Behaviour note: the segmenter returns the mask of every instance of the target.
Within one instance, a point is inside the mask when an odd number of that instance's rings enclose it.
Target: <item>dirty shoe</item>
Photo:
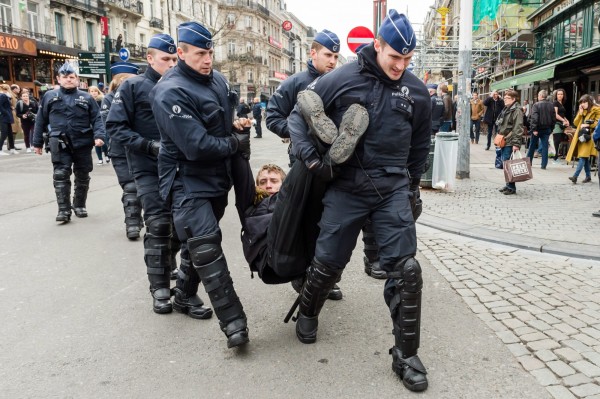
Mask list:
[[[367,129],[369,122],[369,118],[367,110],[362,106],[358,104],[352,104],[343,115],[342,120],[340,124],[339,135],[333,142],[329,150],[330,160],[336,164],[340,164],[346,161],[353,153],[359,140]]]
[[[338,135],[338,131],[335,125],[327,116],[324,112],[324,108],[321,98],[314,91],[304,90],[298,94],[298,104],[302,115],[309,126],[317,137],[326,144],[331,144]]]

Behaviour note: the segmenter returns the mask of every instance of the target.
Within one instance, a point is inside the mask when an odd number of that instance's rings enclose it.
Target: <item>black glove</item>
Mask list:
[[[250,148],[250,138],[249,134],[239,133],[234,132],[229,139],[232,143],[236,153],[240,153],[243,158],[249,160],[251,151]]]
[[[422,201],[420,198],[420,191],[419,187],[420,179],[412,179],[409,187],[411,194],[410,200],[411,208],[415,223],[422,212]]]
[[[329,182],[336,178],[339,173],[338,167],[330,164],[327,159],[323,160],[319,159],[316,159],[308,163],[307,167],[312,174],[316,176],[324,182]]]
[[[147,154],[152,155],[156,157],[158,157],[160,148],[160,142],[159,142],[152,140],[145,140],[145,150]]]

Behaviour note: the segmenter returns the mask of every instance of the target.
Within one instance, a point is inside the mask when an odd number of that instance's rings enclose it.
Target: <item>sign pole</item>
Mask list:
[[[106,73],[106,78],[105,87],[108,87],[110,80],[111,82],[110,63],[110,36],[107,34],[105,37],[105,49],[104,54],[105,52]]]
[[[471,116],[470,102],[471,96],[472,46],[472,28],[473,0],[460,0],[460,26],[467,29],[460,29],[459,40],[459,60],[458,95],[456,119],[457,119],[457,126],[456,130],[459,135],[458,146],[458,154],[456,178],[461,179],[466,179],[470,177],[470,146]]]

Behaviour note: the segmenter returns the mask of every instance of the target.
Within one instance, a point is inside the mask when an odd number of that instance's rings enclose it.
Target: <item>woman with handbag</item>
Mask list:
[[[30,92],[23,92],[21,96],[21,100],[18,101],[16,105],[16,115],[21,121],[25,144],[27,153],[31,153],[32,149],[33,133],[35,125],[35,120],[38,110],[38,106],[34,99],[30,99]]]
[[[504,95],[504,102],[505,106],[496,121],[496,125],[498,130],[494,144],[501,148],[501,158],[503,162],[511,159],[513,152],[520,150],[523,131],[523,113],[522,108],[518,102],[518,93],[514,90],[507,90]],[[506,195],[511,195],[516,194],[516,184],[514,183],[508,183],[499,191]]]
[[[18,154],[19,152],[15,149],[13,132],[12,129],[12,125],[14,122],[12,106],[11,102],[12,96],[10,88],[7,84],[1,84],[0,89],[0,155]],[[5,141],[8,140],[7,147],[8,152],[1,151]]]
[[[582,170],[585,170],[586,177],[581,183],[591,182],[591,174],[589,157],[597,154],[591,137],[591,133],[597,125],[600,117],[600,106],[595,105],[593,98],[586,94],[581,97],[579,101],[579,109],[577,114],[574,119],[574,124],[577,128],[568,151],[566,158],[567,163],[573,159],[578,157],[578,164],[573,176],[568,178],[576,185],[578,177]]]
[[[564,89],[558,89],[553,92],[554,104],[553,102],[556,115],[556,122],[552,134],[555,151],[555,154],[553,159],[556,163],[558,161],[559,153],[560,143],[565,140],[566,136],[564,132],[564,129],[570,126],[569,121],[566,116],[566,109],[564,105],[566,102],[566,93]]]

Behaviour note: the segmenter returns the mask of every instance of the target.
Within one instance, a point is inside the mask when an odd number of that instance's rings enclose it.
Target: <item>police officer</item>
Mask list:
[[[153,312],[161,314],[172,312],[173,308],[170,298],[170,273],[175,264],[175,256],[180,247],[179,241],[173,238],[172,229],[172,221],[169,208],[159,194],[159,180],[157,160],[160,140],[160,136],[149,101],[149,93],[164,73],[174,66],[176,62],[175,45],[173,40],[168,34],[157,34],[152,37],[148,45],[147,61],[149,65],[145,73],[125,80],[120,86],[113,99],[106,123],[107,129],[112,140],[125,147],[129,166],[132,171],[137,191],[137,195],[143,207],[146,230],[144,237],[144,255],[153,303]],[[190,315],[200,318],[210,317],[212,310],[203,307],[199,298],[197,302],[182,305]]]
[[[431,134],[434,135],[438,132],[441,124],[444,111],[444,103],[442,98],[437,95],[437,84],[427,84],[427,88],[429,92],[431,99],[432,116],[431,117]]]
[[[174,303],[196,291],[201,280],[213,306],[230,348],[246,344],[249,340],[246,316],[241,303],[235,291],[221,244],[222,239],[219,221],[224,214],[229,190],[232,186],[231,175],[231,157],[239,153],[249,158],[250,143],[249,138],[250,120],[244,119],[246,127],[242,128],[237,120],[234,128],[233,119],[237,97],[222,74],[212,69],[213,45],[211,32],[197,22],[185,22],[178,26],[179,41],[177,51],[179,59],[176,67],[159,82],[152,92],[152,107],[161,135],[161,147],[159,155],[160,195],[171,204],[175,229],[179,238],[186,243],[195,272],[188,273],[184,280],[178,277]],[[245,130],[245,135],[235,132]]]
[[[133,176],[130,171],[127,161],[125,148],[116,141],[107,137],[109,144],[109,153],[119,184],[123,190],[121,199],[123,204],[125,215],[126,235],[128,239],[133,240],[139,238],[141,229],[143,225],[141,213],[142,209],[141,204],[137,196],[137,192]],[[105,124],[116,92],[121,83],[126,79],[137,75],[139,71],[139,67],[134,64],[126,62],[118,62],[111,65],[111,72],[112,80],[109,86],[110,92],[104,96],[101,106],[101,116]]]
[[[66,63],[59,69],[57,78],[61,87],[46,93],[42,99],[36,119],[33,143],[35,153],[41,155],[44,142],[43,135],[44,130],[50,125],[50,129],[48,145],[50,149],[54,171],[53,177],[58,206],[57,222],[69,223],[71,216],[71,203],[70,198],[71,186],[70,173],[75,175],[74,184],[73,210],[76,216],[82,218],[88,216],[86,202],[90,179],[89,174],[93,168],[91,150],[93,146],[103,146],[105,138],[105,130],[100,115],[98,105],[91,95],[78,89],[79,81],[76,70],[71,64]]]
[[[255,124],[256,136],[253,138],[262,138],[262,108],[260,103],[260,99],[259,97],[255,97],[254,99],[254,103],[252,107],[252,115],[255,122]]]
[[[321,97],[328,116],[339,126],[343,114],[352,103],[360,103],[369,111],[369,126],[358,144],[354,155],[345,163],[337,166],[339,174],[333,174],[326,158],[322,159],[308,135],[308,128],[297,106],[288,120],[288,128],[294,144],[294,153],[315,175],[325,180],[331,180],[323,199],[324,208],[313,261],[307,271],[307,279],[302,289],[296,328],[297,338],[304,343],[316,342],[318,318],[327,294],[344,269],[356,244],[357,237],[368,216],[372,221],[379,250],[381,268],[388,274],[383,295],[391,313],[395,343],[391,350],[393,370],[398,374],[407,388],[414,391],[421,391],[427,388],[426,370],[418,357],[422,279],[420,265],[414,257],[416,253],[416,233],[412,207],[416,202],[421,174],[428,155],[431,129],[431,102],[425,85],[415,76],[406,70],[414,53],[416,37],[408,18],[391,9],[380,27],[378,38],[358,54],[359,62],[349,63],[317,80],[308,87]]]

